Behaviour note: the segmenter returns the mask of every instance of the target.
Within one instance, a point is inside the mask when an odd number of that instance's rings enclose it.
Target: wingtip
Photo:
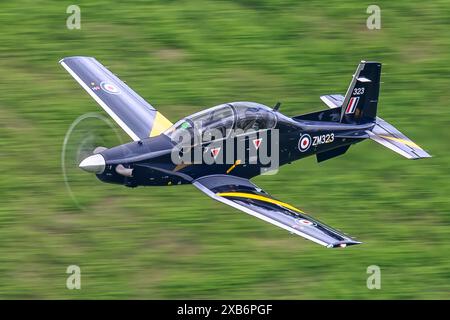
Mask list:
[[[408,158],[411,160],[417,160],[429,158],[432,158],[433,156],[422,150],[421,154],[419,156]]]
[[[342,241],[344,242],[333,243],[335,244],[330,244],[326,247],[329,248],[347,248],[345,247],[355,245],[362,244],[362,242],[358,241]]]

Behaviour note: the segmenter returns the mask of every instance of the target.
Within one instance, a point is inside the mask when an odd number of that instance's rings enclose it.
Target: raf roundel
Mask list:
[[[106,92],[112,94],[120,94],[121,92],[119,88],[115,85],[111,83],[107,82],[101,82],[100,87]]]
[[[304,152],[308,150],[311,144],[311,139],[310,135],[306,134],[302,135],[299,141],[298,146],[299,150],[302,152]]]

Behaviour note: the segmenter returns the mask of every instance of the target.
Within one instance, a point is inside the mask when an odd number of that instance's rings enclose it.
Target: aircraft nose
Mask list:
[[[103,173],[106,164],[103,156],[99,154],[95,154],[86,158],[79,164],[79,168],[83,169],[85,171],[94,173],[99,174]]]

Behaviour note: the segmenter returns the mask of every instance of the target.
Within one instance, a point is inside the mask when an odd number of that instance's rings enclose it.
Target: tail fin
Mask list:
[[[369,62],[361,61],[357,68],[346,94],[342,105],[341,116],[341,122],[346,123],[357,124],[374,121],[376,117],[380,83],[381,63],[375,62]]]
[[[370,139],[376,142],[409,159],[414,159],[427,158],[431,156],[419,146],[408,138],[393,126],[388,123],[382,119],[376,116],[376,122],[374,126],[371,130],[367,130],[366,132],[369,136]]]

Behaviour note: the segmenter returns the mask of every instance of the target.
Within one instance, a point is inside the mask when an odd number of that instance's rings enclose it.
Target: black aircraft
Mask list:
[[[273,108],[253,102],[236,102],[223,104],[186,117],[173,124],[151,105],[92,57],[70,57],[60,60],[61,64],[70,74],[134,141],[111,148],[97,147],[92,154],[79,164],[80,169],[94,173],[101,181],[133,187],[140,186],[160,186],[184,184],[192,184],[212,198],[326,247],[342,247],[362,243],[314,219],[296,207],[276,199],[248,180],[253,177],[307,156],[316,155],[318,163],[344,154],[350,146],[366,139],[371,139],[409,159],[427,158],[431,156],[391,125],[377,116],[381,63],[362,61],[358,66],[345,95],[326,95],[320,97],[329,109],[297,116],[291,118],[279,112],[279,103]],[[260,161],[262,150],[271,163]],[[200,161],[192,160],[196,150],[200,156]],[[207,132],[215,131],[206,138]],[[187,135],[189,139],[181,139]]]

